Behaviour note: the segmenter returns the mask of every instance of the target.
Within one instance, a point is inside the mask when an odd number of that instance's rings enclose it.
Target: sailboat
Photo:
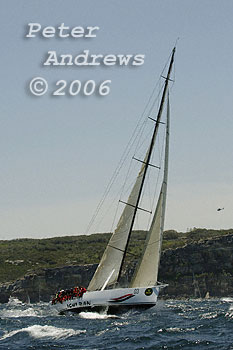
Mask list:
[[[64,313],[68,311],[79,312],[88,310],[93,311],[108,310],[112,312],[132,308],[142,308],[144,309],[155,306],[161,289],[168,285],[158,282],[158,274],[162,242],[164,224],[167,189],[168,167],[169,141],[169,116],[170,112],[168,87],[173,66],[175,51],[175,47],[172,52],[168,68],[167,74],[164,78],[164,84],[156,119],[150,117],[154,123],[153,133],[147,150],[144,159],[140,161],[142,164],[137,177],[114,232],[111,237],[104,252],[101,260],[86,290],[78,295],[69,294],[69,298],[59,299],[54,299],[53,303],[60,313]],[[163,177],[157,203],[145,242],[142,256],[136,267],[133,277],[127,286],[122,286],[121,282],[124,271],[123,267],[124,265],[130,240],[134,226],[137,213],[141,208],[139,206],[148,170],[154,164],[151,164],[151,158],[159,128],[162,123],[161,118],[166,101],[167,101],[165,150],[164,155]]]

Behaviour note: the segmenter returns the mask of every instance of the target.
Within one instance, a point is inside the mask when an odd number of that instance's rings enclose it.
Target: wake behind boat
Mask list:
[[[110,239],[95,273],[87,289],[68,291],[59,291],[52,303],[61,314],[68,311],[79,312],[88,310],[91,311],[99,311],[107,308],[110,312],[134,308],[147,308],[155,306],[157,301],[160,289],[167,285],[158,282],[158,274],[162,242],[165,214],[167,190],[168,166],[169,140],[169,118],[170,110],[169,105],[168,86],[174,60],[175,47],[172,52],[167,74],[164,81],[164,86],[156,118],[149,117],[154,123],[154,127],[150,143],[143,160],[135,159],[142,163],[141,167],[135,182],[119,220],[117,226]],[[148,176],[148,169],[151,167],[159,168],[151,163],[152,155],[159,129],[164,122],[161,121],[164,105],[167,100],[166,123],[166,130],[163,175],[158,199],[144,245],[144,250],[141,258],[138,262],[133,277],[127,286],[123,285],[124,266],[129,244],[138,210],[145,210],[140,207],[141,198],[144,190],[146,177]]]

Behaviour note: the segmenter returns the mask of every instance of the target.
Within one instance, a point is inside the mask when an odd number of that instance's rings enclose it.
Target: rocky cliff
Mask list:
[[[191,297],[204,297],[208,291],[211,297],[233,296],[233,234],[212,239],[200,241],[199,243],[189,244],[182,248],[178,248],[173,250],[169,249],[164,251],[162,255],[161,264],[159,272],[159,278],[161,281],[169,283],[169,286],[162,291],[161,295],[168,298]]]
[[[161,297],[166,298],[180,298],[205,297],[207,291],[213,297],[233,296],[233,234],[210,239],[187,245],[181,248],[171,249],[165,250],[162,254],[159,275],[159,280],[170,285],[166,288],[161,291]],[[76,285],[80,285],[87,286],[97,266],[95,263],[89,265],[75,265],[58,268],[43,269],[38,273],[31,273],[18,280],[13,283],[0,284],[0,302],[4,303],[8,301],[10,296],[16,297],[24,302],[50,301],[51,295],[61,288],[70,288]],[[132,267],[131,274],[134,271]]]
[[[0,303],[8,302],[10,296],[15,297],[24,302],[28,302],[49,301],[54,293],[59,290],[65,288],[70,288],[78,285],[86,286],[94,273],[97,266],[97,264],[90,265],[78,265],[66,266],[59,268],[43,269],[38,273],[34,273],[26,275],[23,278],[19,279],[13,283],[0,284]]]

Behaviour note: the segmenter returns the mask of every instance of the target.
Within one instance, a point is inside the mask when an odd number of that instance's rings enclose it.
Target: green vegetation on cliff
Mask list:
[[[44,239],[20,239],[5,241],[0,241],[0,282],[4,282],[13,281],[23,276],[27,273],[34,271],[39,271],[43,268],[48,268],[59,267],[68,265],[91,264],[98,263],[102,255],[106,245],[110,237],[110,232],[103,234],[99,234],[59,237]],[[233,229],[229,230],[215,230],[194,228],[188,232],[184,233],[171,230],[164,232],[163,250],[171,248],[173,249],[184,246],[184,245],[202,240],[208,239],[233,233]],[[146,233],[142,231],[135,231],[132,236],[130,247],[130,252],[132,253],[131,260],[136,258],[141,253]]]

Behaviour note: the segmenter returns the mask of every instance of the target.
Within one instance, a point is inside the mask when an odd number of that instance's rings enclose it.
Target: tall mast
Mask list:
[[[168,83],[170,79],[170,74],[172,70],[173,63],[174,61],[175,47],[174,46],[172,53],[170,62],[166,78],[165,77],[165,82],[161,100],[155,123],[155,125],[153,133],[146,160],[141,184],[138,195],[133,215],[128,237],[123,255],[123,256],[117,280],[118,283],[120,280],[125,259],[127,250],[132,232],[137,212],[142,193],[143,188],[148,168],[150,164],[150,161],[157,132],[163,109],[165,98],[167,91],[168,87]]]

